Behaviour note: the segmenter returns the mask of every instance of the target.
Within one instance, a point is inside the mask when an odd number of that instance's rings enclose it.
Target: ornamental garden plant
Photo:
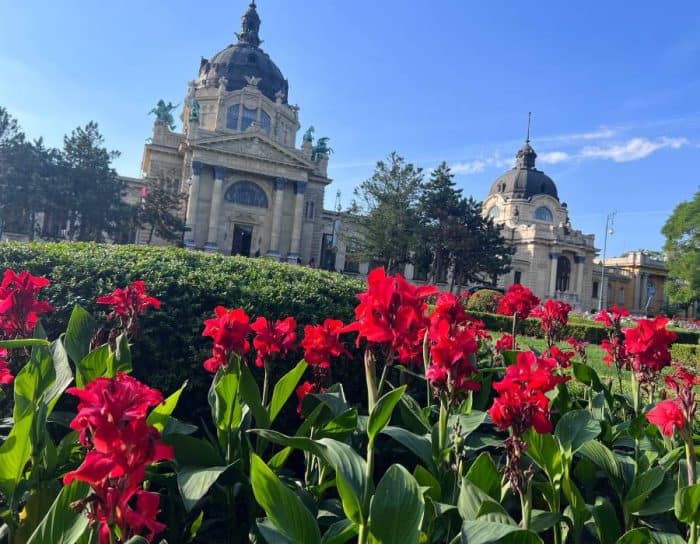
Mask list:
[[[0,446],[1,537],[11,543],[141,543],[146,542],[365,543],[697,543],[700,517],[700,484],[696,483],[696,387],[700,382],[693,370],[674,363],[670,348],[677,338],[663,317],[623,324],[624,309],[612,308],[598,316],[608,335],[602,344],[620,389],[586,364],[586,343],[565,336],[570,308],[559,301],[539,301],[523,286],[512,287],[499,302],[499,310],[513,320],[511,334],[495,339],[480,320],[466,310],[466,299],[375,269],[369,276],[350,321],[330,316],[301,328],[295,316],[249,315],[243,308],[215,306],[200,328],[211,354],[197,363],[199,378],[210,380],[206,418],[176,417],[178,404],[190,393],[187,386],[163,391],[132,376],[140,361],[132,356],[132,347],[145,340],[141,321],[169,311],[141,280],[93,297],[103,312],[94,316],[78,304],[73,310],[62,334],[48,339],[40,321],[56,309],[46,297],[48,279],[7,269],[0,285],[0,385],[11,422]],[[517,326],[529,316],[538,320],[547,343],[543,352],[517,349]],[[341,364],[364,376],[365,398],[348,398],[341,382],[335,379]]]

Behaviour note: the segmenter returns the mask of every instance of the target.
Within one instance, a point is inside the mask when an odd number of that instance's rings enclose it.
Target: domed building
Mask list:
[[[323,137],[313,146],[313,127],[307,131],[300,148],[295,147],[299,128],[299,107],[288,103],[288,83],[281,71],[261,47],[260,30],[261,21],[253,0],[242,17],[241,28],[236,41],[208,59],[201,59],[197,78],[190,82],[183,104],[181,133],[173,131],[171,112],[175,107],[161,101],[154,111],[157,117],[150,142],[145,146],[142,165],[146,178],[164,180],[187,193],[185,246],[194,249],[249,256],[266,256],[293,263],[319,259],[322,234],[322,211],[325,187],[332,181],[326,176],[330,150]]]
[[[552,179],[536,167],[537,156],[528,139],[517,153],[515,166],[496,179],[483,203],[483,213],[492,218],[495,223],[503,226],[502,235],[517,249],[512,259],[512,272],[499,278],[499,286],[505,288],[515,283],[520,283],[529,288],[539,297],[563,300],[579,310],[587,311],[592,309],[592,264],[597,251],[594,245],[594,235],[575,230],[570,222],[566,203],[560,202],[557,187]]]

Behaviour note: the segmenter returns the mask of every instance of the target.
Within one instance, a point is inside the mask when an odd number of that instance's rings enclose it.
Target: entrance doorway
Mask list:
[[[240,255],[249,257],[250,253],[253,227],[248,225],[243,225],[235,224],[234,226],[232,248],[231,255]]]

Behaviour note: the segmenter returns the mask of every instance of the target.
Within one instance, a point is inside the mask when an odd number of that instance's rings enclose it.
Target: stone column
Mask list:
[[[196,229],[197,213],[200,184],[200,178],[203,166],[202,162],[196,161],[192,161],[192,174],[187,204],[186,217],[186,228],[184,245],[188,249],[194,249],[196,241]]]
[[[580,304],[583,299],[583,280],[586,257],[585,256],[575,255],[574,260],[577,265],[577,272],[576,293]]]
[[[549,293],[550,297],[555,298],[556,290],[556,279],[558,259],[561,253],[553,252],[549,252],[550,262],[550,267],[551,265],[550,274]]]
[[[303,181],[294,181],[295,202],[290,251],[287,258],[288,263],[293,264],[297,264],[299,257],[301,235],[303,216],[304,196],[307,183]]]
[[[274,180],[274,190],[273,203],[271,236],[270,247],[266,255],[266,256],[279,259],[280,255],[279,248],[280,231],[281,229],[284,189],[287,181],[283,178],[279,177]]]
[[[222,200],[223,186],[223,181],[226,174],[226,168],[218,166],[214,166],[214,183],[209,220],[209,225],[207,241],[205,245],[205,251],[213,252],[218,250],[218,237],[220,212]]]
[[[636,272],[635,277],[635,281],[633,297],[633,306],[632,310],[642,310],[642,302],[643,298],[642,294],[643,278],[642,279],[643,273],[639,270],[633,271],[633,273]]]

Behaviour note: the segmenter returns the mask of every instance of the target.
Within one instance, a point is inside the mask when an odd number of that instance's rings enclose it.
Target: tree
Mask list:
[[[678,305],[687,310],[693,304],[700,300],[700,191],[697,191],[691,201],[683,202],[677,206],[663,227],[662,232],[666,239],[664,247],[668,261],[670,282],[667,283],[667,293],[671,302]]]
[[[149,229],[147,244],[151,243],[154,233],[162,239],[169,241],[176,241],[181,239],[185,229],[185,224],[181,217],[185,195],[177,190],[176,184],[169,180],[152,178],[147,180],[142,193],[142,201],[136,215],[138,227]]]
[[[104,140],[95,122],[90,122],[84,127],[79,127],[72,131],[71,135],[64,137],[63,159],[68,172],[68,189],[70,200],[69,223],[69,236],[73,239],[99,241],[103,241],[105,236],[116,234],[125,218],[123,214],[124,207],[120,204],[124,185],[111,165],[112,161],[119,156],[119,152],[107,150],[104,146]]]
[[[353,258],[383,264],[392,274],[401,270],[402,266],[412,261],[412,254],[417,238],[418,219],[417,204],[423,178],[422,170],[407,162],[395,152],[391,152],[387,161],[379,161],[371,178],[363,182],[355,191],[355,200],[350,210],[351,214],[356,216],[358,235],[353,241]]]

